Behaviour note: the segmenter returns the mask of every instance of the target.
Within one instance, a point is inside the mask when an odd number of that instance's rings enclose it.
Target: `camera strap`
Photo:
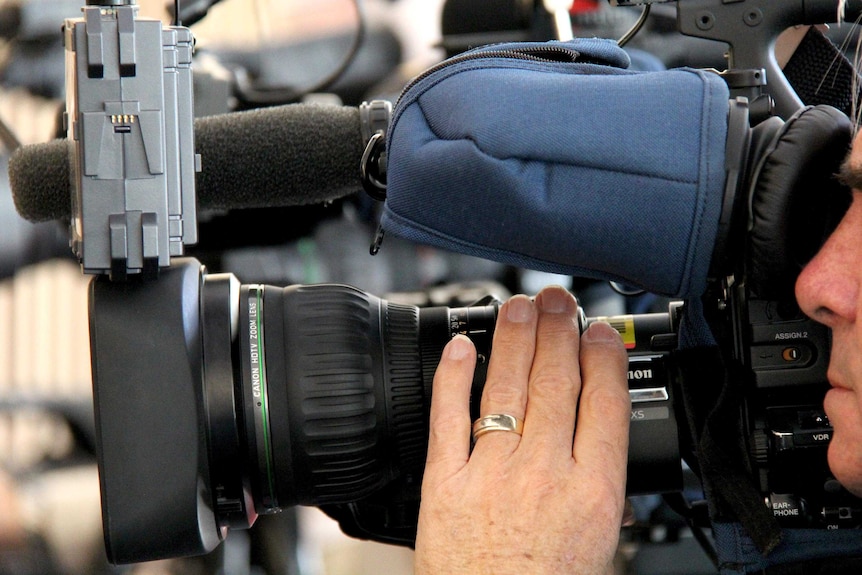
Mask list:
[[[749,535],[753,548],[765,555],[773,551],[781,541],[781,529],[752,481],[750,473],[745,466],[746,456],[741,440],[743,433],[740,417],[742,400],[742,377],[735,377],[718,346],[683,349],[676,356],[683,382],[696,382],[696,385],[683,385],[683,396],[689,428],[696,453],[696,462],[704,487],[713,523],[732,523],[738,521]],[[727,555],[719,553],[719,561],[728,561]],[[716,536],[718,544],[717,551],[721,551],[720,538]],[[737,563],[739,559],[731,557],[730,562]]]
[[[858,531],[851,529],[835,531],[808,529],[781,529],[781,542],[770,555],[763,555],[757,548],[747,530],[738,522],[713,522],[713,533],[720,562],[721,575],[740,575],[748,573],[757,573],[763,575],[776,575],[855,574],[860,573],[860,539]]]
[[[761,553],[767,554],[777,547],[781,539],[780,527],[760,495],[745,464],[747,459],[742,441],[744,427],[740,417],[743,398],[741,386],[744,378],[732,372],[713,336],[704,315],[703,304],[699,298],[690,298],[687,302],[680,328],[680,348],[676,354],[688,427],[695,453],[695,460],[689,463],[698,473],[702,481],[713,522],[730,522],[739,521],[750,535],[754,545]],[[719,561],[726,558],[719,554]]]

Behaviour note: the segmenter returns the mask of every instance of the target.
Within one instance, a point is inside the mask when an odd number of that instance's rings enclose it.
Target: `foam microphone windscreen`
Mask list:
[[[196,146],[202,157],[202,170],[197,179],[198,199],[200,207],[218,209],[302,205],[326,202],[360,190],[359,165],[364,148],[358,108],[348,107],[297,104],[201,118],[195,122]]]
[[[39,222],[68,217],[71,209],[70,198],[71,188],[69,156],[69,142],[65,140],[54,140],[49,142],[18,147],[9,159],[8,173],[15,207],[19,214],[26,219],[33,222]]]
[[[195,178],[199,209],[231,209],[292,206],[324,203],[361,190],[359,165],[364,148],[358,108],[301,104],[230,113],[195,120],[196,149],[201,156],[202,171]],[[48,143],[21,147],[10,157],[9,176],[17,211],[26,219],[36,222],[62,218],[70,215],[71,176],[69,143],[65,140],[56,140]]]

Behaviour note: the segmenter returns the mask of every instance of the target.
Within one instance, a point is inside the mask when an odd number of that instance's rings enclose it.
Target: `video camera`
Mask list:
[[[414,543],[427,438],[432,376],[445,343],[458,332],[473,338],[480,355],[472,397],[480,397],[499,303],[489,299],[463,308],[423,308],[393,303],[344,285],[248,286],[229,274],[210,274],[196,259],[177,258],[196,236],[195,172],[221,169],[195,156],[189,75],[191,39],[188,29],[137,19],[135,6],[123,3],[86,7],[83,18],[65,22],[70,77],[67,112],[73,188],[73,245],[86,271],[96,273],[90,292],[91,348],[105,538],[109,560],[120,563],[208,553],[233,529],[250,527],[257,517],[294,505],[316,505],[338,520],[347,534],[405,545]],[[678,7],[681,32],[730,42],[729,102],[720,187],[723,193],[706,289],[671,304],[666,313],[601,318],[620,330],[629,352],[632,407],[628,494],[681,491],[683,457],[716,496],[712,518],[732,516],[748,503],[782,526],[830,530],[858,527],[862,505],[831,478],[824,455],[832,432],[822,408],[830,343],[828,330],[801,315],[792,295],[795,276],[846,210],[846,195],[833,177],[850,144],[851,124],[843,112],[824,106],[803,108],[769,53],[777,33],[789,26],[831,21],[835,2],[819,2],[800,7],[768,0],[730,4],[713,0],[681,0]],[[376,104],[361,111],[364,179],[383,198],[394,160],[386,140],[390,109]],[[730,487],[745,493],[729,502],[718,478],[727,470],[739,474]],[[561,56],[546,51],[521,58],[557,66]],[[607,231],[600,241],[611,245],[615,238]]]

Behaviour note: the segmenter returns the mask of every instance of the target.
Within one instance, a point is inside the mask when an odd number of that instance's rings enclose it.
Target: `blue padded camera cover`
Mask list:
[[[705,289],[725,187],[725,149],[729,93],[724,81],[714,73],[690,69],[649,72],[628,71],[629,57],[610,40],[578,39],[569,42],[515,43],[487,46],[453,57],[414,79],[398,99],[387,137],[388,192],[381,222],[384,230],[415,241],[531,269],[616,281],[672,297],[699,296]]]

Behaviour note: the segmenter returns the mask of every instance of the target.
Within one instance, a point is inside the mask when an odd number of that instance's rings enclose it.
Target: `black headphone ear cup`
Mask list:
[[[754,166],[750,181],[750,205],[747,277],[749,287],[759,298],[782,299],[792,294],[795,281],[801,269],[813,256],[846,210],[849,197],[845,187],[835,177],[850,148],[853,130],[852,123],[846,115],[831,106],[820,105],[802,109],[778,127],[774,122],[763,127],[760,146],[752,148],[755,155],[750,164]],[[761,125],[754,128],[754,140]]]

